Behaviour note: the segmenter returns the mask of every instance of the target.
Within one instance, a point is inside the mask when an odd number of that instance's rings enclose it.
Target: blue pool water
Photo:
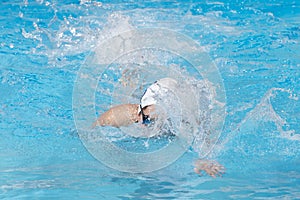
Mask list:
[[[295,0],[261,1],[236,0],[206,1],[148,2],[138,1],[125,3],[121,1],[71,1],[16,0],[1,2],[0,27],[0,138],[0,199],[7,199],[160,199],[300,199],[300,100],[300,2]],[[223,81],[226,97],[226,116],[220,139],[208,159],[216,160],[226,167],[226,173],[220,178],[200,177],[193,172],[192,162],[198,155],[191,149],[174,163],[158,171],[136,174],[121,172],[107,167],[92,156],[82,143],[75,126],[72,107],[73,89],[77,74],[92,49],[100,43],[122,32],[143,28],[164,28],[183,34],[197,42],[210,56],[217,66]],[[98,100],[99,102],[109,105],[109,99]]]

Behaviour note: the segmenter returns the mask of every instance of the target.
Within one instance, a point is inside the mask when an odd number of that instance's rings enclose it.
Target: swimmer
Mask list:
[[[114,106],[104,113],[94,122],[93,126],[110,126],[118,128],[124,126],[128,126],[135,123],[138,123],[144,126],[147,126],[152,123],[155,123],[158,116],[163,115],[161,112],[157,112],[158,108],[157,103],[157,98],[160,94],[168,92],[171,89],[176,89],[177,85],[177,81],[173,79],[169,78],[164,78],[157,81],[148,88],[145,92],[141,100],[140,104],[123,104]],[[195,168],[194,169],[195,173],[202,175],[202,171],[213,177],[220,176],[224,173],[225,169],[222,165],[215,161],[206,160],[198,159],[194,164]],[[165,116],[162,117],[166,118]]]
[[[141,100],[141,104],[123,104],[115,106],[111,108],[100,116],[92,126],[112,126],[118,128],[122,126],[128,126],[134,123],[141,123],[147,125],[151,123],[154,119],[158,117],[156,110],[157,106],[155,106],[156,102],[155,97],[157,93],[164,89],[175,87],[177,83],[174,79],[169,78],[165,78],[157,81],[148,88],[145,92]]]

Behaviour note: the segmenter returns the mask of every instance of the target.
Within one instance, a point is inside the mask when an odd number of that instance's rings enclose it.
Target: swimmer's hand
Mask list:
[[[216,176],[221,176],[225,173],[225,169],[222,165],[215,161],[206,160],[202,160],[198,159],[194,164],[195,168],[194,169],[195,173],[200,174],[198,175],[202,176],[202,171],[206,172],[206,173],[214,178],[218,177]]]

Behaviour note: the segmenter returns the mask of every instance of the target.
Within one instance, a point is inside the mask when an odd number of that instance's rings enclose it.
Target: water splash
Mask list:
[[[215,148],[214,155],[224,155],[230,152],[233,154],[239,152],[242,154],[249,156],[254,156],[254,159],[258,159],[259,157],[268,153],[272,154],[283,155],[287,157],[295,155],[299,155],[296,147],[300,138],[300,134],[296,132],[298,130],[288,129],[286,127],[290,127],[286,119],[283,118],[276,110],[271,101],[276,98],[279,93],[286,93],[288,94],[287,98],[293,101],[298,101],[298,97],[289,90],[281,88],[270,88],[265,94],[255,108],[248,112],[245,118],[240,122],[236,128],[228,133],[219,143]],[[252,140],[256,141],[254,144]],[[232,152],[228,149],[234,150]]]
[[[300,134],[296,134],[294,130],[284,130],[284,128],[287,124],[287,121],[284,119],[275,111],[273,106],[271,102],[272,98],[276,98],[276,92],[280,91],[281,92],[285,92],[289,94],[289,98],[296,101],[298,100],[298,97],[293,94],[290,90],[288,90],[281,88],[271,88],[264,96],[261,100],[259,104],[251,111],[250,111],[240,125],[241,126],[247,122],[247,123],[251,121],[273,122],[275,125],[280,134],[280,137],[292,140],[300,140]]]

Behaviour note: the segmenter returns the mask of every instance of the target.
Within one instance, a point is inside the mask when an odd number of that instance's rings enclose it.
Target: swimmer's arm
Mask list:
[[[100,116],[93,124],[93,127],[98,126],[111,126],[116,127],[127,126],[140,121],[140,117],[138,114],[138,104],[121,104],[123,105],[118,105],[111,108]]]
[[[221,176],[225,173],[225,169],[224,166],[223,166],[216,161],[206,160],[198,159],[194,164],[195,168],[194,169],[195,173],[202,175],[202,171],[206,172],[206,173],[214,178],[218,177],[216,176]]]

